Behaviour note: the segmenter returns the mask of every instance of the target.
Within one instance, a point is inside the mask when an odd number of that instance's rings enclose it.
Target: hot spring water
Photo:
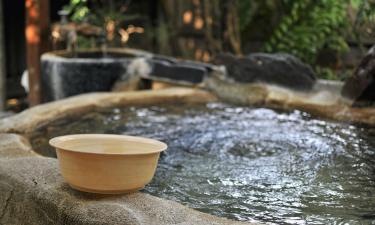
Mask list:
[[[203,212],[238,220],[257,220],[263,222],[282,224],[370,224],[375,222],[375,129],[319,120],[299,111],[279,112],[268,109],[258,109],[212,103],[201,106],[181,105],[115,109],[87,114],[82,117],[57,122],[40,130],[33,139],[34,148],[45,154],[49,151],[47,142],[50,137],[72,133],[110,133],[138,135],[159,139],[169,144],[167,152],[161,156],[157,172],[152,182],[144,191],[153,195],[176,201]]]

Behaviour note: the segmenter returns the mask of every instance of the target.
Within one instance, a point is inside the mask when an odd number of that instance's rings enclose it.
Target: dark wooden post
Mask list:
[[[5,82],[6,84],[6,57],[5,48],[4,41],[5,43],[4,25],[3,2],[0,2],[0,110],[3,110],[5,107],[6,95],[5,86],[6,88]]]
[[[27,63],[27,68],[29,76],[29,102],[31,106],[38,105],[41,101],[41,86],[40,75],[41,71],[40,64],[40,55],[48,50],[49,24],[49,0],[25,0],[26,14],[26,27],[25,31],[26,39]]]

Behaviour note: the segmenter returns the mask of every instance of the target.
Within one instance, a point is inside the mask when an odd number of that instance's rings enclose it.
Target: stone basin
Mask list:
[[[0,192],[0,224],[28,224],[169,224],[248,224],[214,216],[199,212],[175,202],[152,196],[143,192],[121,196],[105,196],[81,193],[70,189],[59,174],[56,159],[43,156],[51,153],[31,147],[31,139],[41,128],[64,118],[78,116],[86,113],[115,107],[144,106],[163,104],[173,104],[177,106],[182,103],[193,104],[217,101],[216,97],[209,93],[198,89],[179,88],[154,91],[144,91],[121,93],[95,93],[82,95],[34,107],[12,117],[6,118],[0,121]],[[341,105],[318,105],[313,102],[294,101],[289,98],[287,102],[278,95],[269,94],[267,99],[263,99],[264,105],[275,108],[291,109],[295,108],[312,113],[313,115],[337,120],[374,125],[375,108],[355,109]]]
[[[110,48],[105,51],[98,49],[93,49],[75,52],[74,55],[72,52],[64,50],[49,52],[42,55],[41,60],[42,71],[41,78],[44,102],[52,101],[79,94],[91,92],[110,91],[117,80],[121,79],[128,80],[127,70],[129,64],[135,57],[150,57],[151,53],[139,50],[131,49],[125,49]]]

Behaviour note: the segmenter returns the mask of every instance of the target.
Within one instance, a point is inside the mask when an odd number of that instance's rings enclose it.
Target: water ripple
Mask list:
[[[319,120],[299,111],[279,112],[268,109],[257,109],[227,105],[218,103],[211,103],[204,106],[179,105],[175,106],[158,106],[143,108],[114,109],[99,113],[91,113],[69,123],[65,126],[51,126],[40,136],[44,138],[67,133],[117,133],[146,136],[159,139],[168,143],[169,149],[161,158],[155,178],[145,191],[154,195],[177,201],[201,211],[238,220],[252,221],[257,220],[269,223],[284,224],[375,224],[375,129],[356,127],[351,125]],[[40,140],[33,143],[44,143]]]

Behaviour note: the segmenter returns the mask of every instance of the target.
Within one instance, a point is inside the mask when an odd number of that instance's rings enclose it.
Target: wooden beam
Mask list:
[[[26,23],[25,36],[26,34],[27,69],[29,77],[29,101],[30,107],[41,103],[42,98],[41,97],[41,68],[40,57],[42,53],[48,51],[49,47],[48,43],[49,31],[49,0],[25,0],[26,14]]]
[[[6,84],[5,86],[6,80],[6,60],[5,41],[4,22],[3,5],[3,1],[1,1],[0,4],[0,110],[4,110],[5,106],[6,96],[6,89],[5,91]]]

